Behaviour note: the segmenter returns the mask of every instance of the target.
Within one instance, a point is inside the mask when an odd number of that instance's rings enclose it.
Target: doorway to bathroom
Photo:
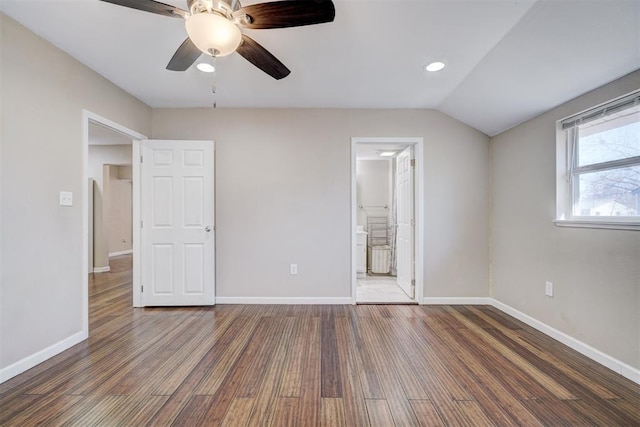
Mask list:
[[[422,279],[422,193],[423,171],[422,163],[423,143],[422,138],[352,138],[352,301],[359,304],[416,304],[422,301],[423,288]]]

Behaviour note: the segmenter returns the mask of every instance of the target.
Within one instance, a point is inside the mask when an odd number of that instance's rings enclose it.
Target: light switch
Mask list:
[[[72,192],[64,191],[60,191],[59,196],[59,202],[60,206],[73,206],[73,194]]]

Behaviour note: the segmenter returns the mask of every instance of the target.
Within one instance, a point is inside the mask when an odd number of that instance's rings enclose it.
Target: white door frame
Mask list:
[[[85,337],[88,337],[89,331],[89,295],[88,288],[89,222],[88,216],[89,211],[88,166],[89,128],[90,123],[99,125],[130,138],[133,142],[146,139],[147,137],[135,131],[106,118],[85,109],[82,110],[82,130],[83,134],[82,155],[82,273],[82,331]],[[137,240],[134,233],[134,264],[139,255],[135,251],[135,245]],[[134,307],[135,305],[135,285],[134,287]],[[132,161],[133,165],[137,164]]]
[[[415,202],[414,207],[414,216],[415,222],[414,235],[415,289],[415,299],[419,304],[423,304],[424,285],[423,280],[424,250],[424,220],[423,216],[424,208],[424,141],[422,137],[351,137],[351,262],[352,304],[356,304],[357,292],[357,202],[356,152],[358,144],[386,144],[413,145],[416,162],[414,185]]]

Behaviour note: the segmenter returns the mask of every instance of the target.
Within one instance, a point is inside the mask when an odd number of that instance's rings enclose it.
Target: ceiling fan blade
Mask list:
[[[185,71],[199,58],[202,53],[188,37],[176,51],[170,61],[166,68],[167,70],[176,71]]]
[[[243,41],[236,51],[247,60],[257,67],[277,80],[284,78],[290,74],[290,70],[269,52],[254,40],[243,34]]]
[[[179,8],[152,0],[100,0],[109,3],[143,11],[171,17],[185,18],[188,14],[187,12]]]
[[[234,13],[234,17],[248,16],[247,22],[242,22],[241,26],[252,29],[267,29],[293,27],[317,24],[334,21],[335,15],[335,8],[332,0],[282,0],[272,2],[256,4],[242,7]]]

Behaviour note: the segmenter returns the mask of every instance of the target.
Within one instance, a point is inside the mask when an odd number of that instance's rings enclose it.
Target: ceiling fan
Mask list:
[[[332,0],[283,0],[256,4],[242,7],[239,0],[187,0],[188,11],[152,0],[100,0],[105,2],[161,15],[184,19],[188,37],[176,51],[166,68],[173,71],[186,71],[203,53],[216,57],[226,56],[236,51],[251,63],[277,80],[281,79],[290,74],[290,70],[268,51],[254,40],[241,32],[240,28],[257,29],[271,29],[311,25],[332,22],[335,16],[335,8]]]

